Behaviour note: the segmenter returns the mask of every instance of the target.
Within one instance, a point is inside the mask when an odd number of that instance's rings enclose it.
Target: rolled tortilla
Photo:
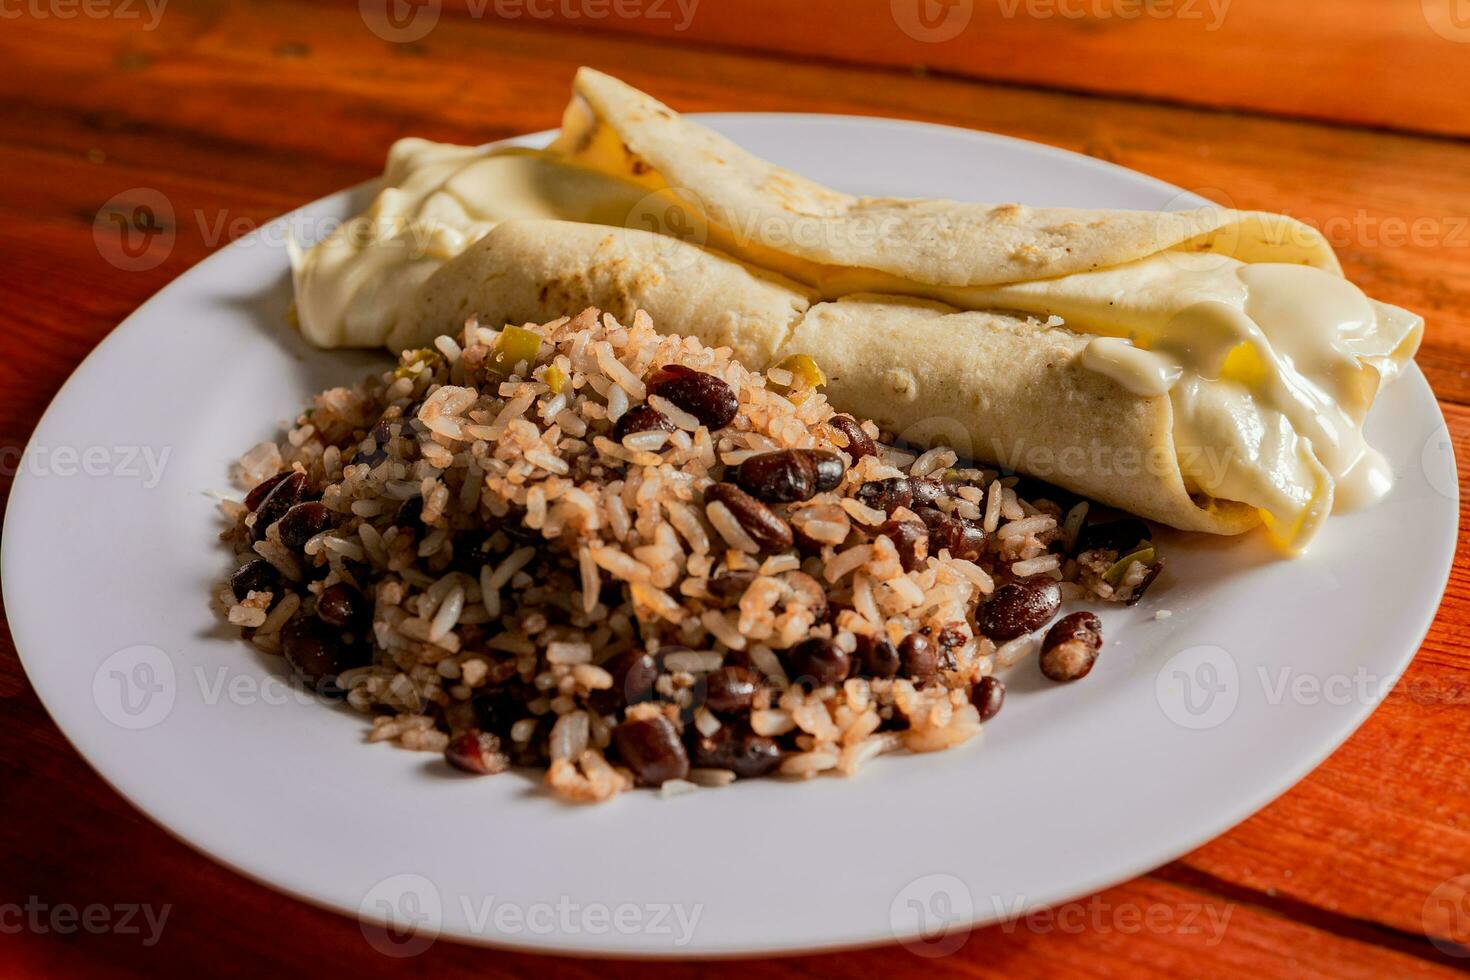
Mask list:
[[[419,292],[416,336],[455,331],[472,314],[489,326],[544,321],[594,306],[626,319],[643,308],[661,332],[696,336],[707,345],[732,347],[747,366],[763,371],[790,354],[811,354],[828,377],[827,396],[838,409],[871,418],[913,446],[945,445],[1157,521],[1188,530],[1234,535],[1260,522],[1254,508],[1189,493],[1172,441],[1173,419],[1169,397],[1141,398],[1078,362],[1088,338],[1038,321],[1000,314],[964,313],[939,303],[890,297],[855,297],[816,305],[812,291],[713,251],[650,233],[567,222],[534,220],[505,222],[432,277]]]
[[[414,314],[405,319],[405,332],[388,343],[406,347],[443,332],[455,332],[472,314],[488,325],[538,323],[595,306],[629,323],[636,309],[645,309],[662,331],[695,336],[705,345],[730,347],[741,361],[758,370],[769,365],[816,298],[811,290],[775,274],[750,267],[716,252],[646,231],[551,220],[525,220],[504,222],[429,279],[419,291]]]
[[[584,67],[578,73],[561,132],[549,152],[579,165],[665,195],[670,207],[682,205],[701,240],[752,264],[778,271],[813,286],[829,299],[864,291],[929,297],[936,289],[999,284],[1056,277],[1123,264],[1165,251],[1213,252],[1246,261],[1306,264],[1341,273],[1329,244],[1317,230],[1282,215],[1209,208],[1175,211],[1133,211],[1027,207],[1022,205],[858,197],[837,191],[759,158],[719,134],[677,114],[656,99],[606,74]]]
[[[907,443],[921,446],[948,445],[970,458],[987,460],[1165,524],[1186,530],[1235,535],[1260,523],[1255,508],[1189,492],[1173,439],[1173,409],[1168,396],[1140,397],[1081,365],[1080,356],[1089,339],[1064,328],[1005,314],[960,311],[938,303],[885,296],[856,296],[814,306],[804,317],[780,354],[811,354],[827,376],[826,396],[839,409],[872,419]]]

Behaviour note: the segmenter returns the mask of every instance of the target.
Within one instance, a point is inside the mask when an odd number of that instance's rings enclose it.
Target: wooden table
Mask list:
[[[1470,26],[1461,0],[1048,0],[706,0],[685,17],[692,0],[491,0],[402,7],[399,21],[370,16],[379,0],[318,6],[294,0],[168,2],[159,17],[139,0],[10,0],[0,10],[0,441],[11,464],[49,400],[80,359],[142,300],[207,254],[265,219],[377,172],[390,141],[407,133],[470,143],[556,126],[574,67],[586,62],[615,72],[686,110],[798,110],[914,117],[1010,134],[1110,159],[1239,207],[1285,211],[1327,230],[1351,276],[1375,296],[1424,312],[1430,321],[1420,362],[1439,395],[1460,459],[1470,458]],[[899,948],[719,967],[669,967],[674,975],[863,976],[913,969],[960,975],[1445,975],[1468,964],[1445,939],[1470,937],[1470,837],[1470,641],[1470,576],[1462,547],[1439,617],[1408,674],[1357,734],[1299,786],[1243,824],[1178,861],[1074,906],[1073,915],[984,929],[948,958],[924,961]],[[422,975],[641,975],[648,966],[548,960],[439,943],[409,962],[374,953],[353,921],[303,906],[216,866],[138,815],[88,768],[50,721],[27,684],[8,635],[0,643],[0,964],[11,974],[257,975],[263,972],[385,974],[404,965]],[[92,226],[108,200],[140,187],[164,194],[176,218],[171,251],[152,269],[121,271]],[[32,898],[53,907],[142,903],[171,909],[159,942],[119,930],[101,935],[22,926],[4,911]],[[1223,936],[1200,925],[1229,913]]]

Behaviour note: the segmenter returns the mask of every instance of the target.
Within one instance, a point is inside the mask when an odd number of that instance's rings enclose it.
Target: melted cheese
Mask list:
[[[1423,320],[1406,311],[1370,300],[1348,280],[1312,267],[1276,263],[1249,264],[1217,255],[1165,252],[1140,261],[1097,272],[1007,286],[939,291],[937,298],[969,308],[1008,308],[1062,319],[1069,330],[1096,335],[1082,353],[1082,364],[1142,396],[1169,395],[1173,406],[1175,444],[1182,471],[1195,490],[1256,506],[1278,544],[1290,552],[1303,548],[1329,512],[1367,505],[1386,493],[1393,479],[1385,460],[1363,438],[1361,425],[1382,383],[1396,375],[1418,346]]]
[[[548,218],[637,227],[650,221],[647,189],[548,157],[540,152],[515,149],[488,151],[409,138],[394,144],[385,170],[384,187],[369,208],[307,251],[292,245],[292,262],[298,319],[304,336],[320,347],[374,347],[383,345],[400,319],[409,314],[419,287],[440,268],[503,221],[522,218]]]

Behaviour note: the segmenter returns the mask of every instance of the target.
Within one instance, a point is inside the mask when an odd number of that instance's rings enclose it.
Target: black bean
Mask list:
[[[835,489],[841,482],[846,472],[846,465],[838,454],[823,450],[806,450],[814,465],[817,492],[826,492]]]
[[[317,600],[317,615],[323,622],[341,629],[348,629],[361,623],[365,618],[368,611],[366,601],[358,590],[344,583],[337,583],[325,589]]]
[[[929,531],[922,523],[911,521],[889,521],[878,527],[878,533],[887,537],[893,542],[898,553],[904,571],[912,572],[924,565],[929,554]]]
[[[850,671],[851,661],[847,653],[833,640],[821,638],[812,638],[800,643],[788,653],[790,668],[788,672],[793,683],[803,683],[813,686],[836,685],[846,679]]]
[[[1000,679],[993,676],[986,676],[975,685],[971,692],[971,701],[976,708],[982,723],[996,716],[1003,706],[1005,695],[1005,685]]]
[[[268,528],[283,517],[290,509],[304,499],[307,489],[307,480],[305,475],[299,472],[293,472],[273,487],[260,502],[256,510],[256,519],[253,530],[255,540],[264,540]]]
[[[1009,583],[998,588],[980,611],[980,627],[983,634],[993,640],[1004,642],[1034,631],[1047,623],[1060,607],[1060,587],[1052,580],[1035,580]]]
[[[899,645],[898,651],[902,662],[902,670],[905,675],[917,681],[919,686],[924,686],[938,674],[938,663],[934,644],[925,636],[919,633],[911,633]]]
[[[1102,627],[1099,618],[1091,612],[1079,611],[1062,618],[1048,632],[1043,642],[1039,663],[1043,674],[1052,680],[1062,682],[1077,680],[1087,675],[1093,667],[1102,647]]]
[[[725,713],[749,710],[757,691],[757,684],[755,676],[740,666],[725,666],[707,675],[705,702],[710,710],[717,713]]]
[[[863,430],[857,420],[850,415],[838,414],[827,422],[831,427],[842,433],[848,441],[845,451],[855,465],[863,456],[877,456],[877,450],[873,441]]]
[[[783,551],[792,547],[793,538],[791,526],[764,504],[733,484],[718,483],[709,487],[705,492],[706,504],[719,502],[726,507],[745,532],[753,539],[763,552],[774,552]]]
[[[1141,542],[1151,540],[1151,530],[1147,524],[1135,518],[1125,518],[1108,522],[1088,524],[1079,533],[1076,545],[1077,552],[1099,549],[1115,551],[1121,555],[1131,553]]]
[[[280,483],[293,475],[293,471],[286,471],[266,479],[254,487],[247,495],[244,502],[247,509],[253,512],[258,508],[260,504]]]
[[[767,775],[779,766],[782,752],[775,740],[757,735],[746,725],[725,724],[712,736],[700,736],[696,733],[691,745],[692,764],[699,767],[732,770],[739,778],[752,778]]]
[[[809,500],[817,491],[817,474],[812,455],[803,450],[793,449],[766,453],[746,459],[736,468],[735,481],[740,487],[758,499],[768,503],[791,503]]]
[[[319,620],[307,617],[297,617],[286,624],[281,631],[282,652],[296,673],[305,680],[319,686],[328,685],[341,672],[352,667],[364,665],[366,659],[359,650],[344,644],[331,628]]]
[[[477,775],[492,775],[505,771],[509,766],[509,760],[503,750],[500,738],[493,733],[470,729],[453,738],[446,747],[444,755],[447,762],[456,768]]]
[[[862,673],[868,677],[884,679],[896,676],[902,665],[902,660],[896,648],[887,638],[860,636],[858,642],[858,652],[861,658]]]
[[[280,574],[274,565],[263,559],[253,559],[240,567],[230,578],[230,586],[237,600],[245,600],[250,592],[279,592]]]
[[[712,432],[722,429],[733,421],[739,409],[738,397],[732,388],[720,378],[677,365],[667,365],[649,382],[648,391],[666,399],[682,410],[692,415]]]
[[[978,560],[983,553],[986,539],[984,531],[975,522],[962,518],[951,516],[944,516],[931,526],[930,548],[935,551],[948,549],[951,558],[970,561]]]
[[[758,575],[754,570],[725,570],[708,579],[706,587],[710,594],[719,598],[730,600],[738,600]]]
[[[672,723],[661,715],[647,719],[626,721],[613,729],[612,742],[622,760],[636,775],[640,783],[657,786],[671,779],[681,779],[688,775],[689,759]]]
[[[657,431],[674,432],[676,427],[660,412],[648,405],[640,405],[625,412],[615,424],[613,432],[614,440],[620,443],[627,436],[634,433],[646,431]]]
[[[298,549],[304,546],[308,540],[332,526],[332,513],[325,505],[314,501],[297,504],[289,509],[281,519],[279,531],[282,543],[291,548]]]

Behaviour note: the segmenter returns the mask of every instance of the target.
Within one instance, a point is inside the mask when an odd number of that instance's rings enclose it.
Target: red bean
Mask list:
[[[752,570],[724,570],[708,579],[706,587],[712,596],[728,600],[738,600],[757,577],[756,572]]]
[[[726,666],[710,673],[706,682],[706,705],[712,712],[725,713],[749,710],[757,691],[756,679],[747,669],[737,666]]]
[[[667,365],[648,383],[648,392],[666,399],[682,410],[692,415],[712,432],[722,429],[733,421],[739,409],[738,397],[732,388],[720,378],[677,365]]]
[[[279,482],[264,496],[255,512],[256,518],[253,528],[254,540],[264,540],[269,527],[279,520],[294,506],[304,499],[307,489],[307,480],[305,475],[299,472],[292,472]]]
[[[813,638],[800,643],[788,654],[790,679],[795,683],[805,683],[815,686],[836,685],[846,679],[850,671],[851,661],[847,653],[831,639]]]
[[[855,465],[863,456],[877,456],[877,450],[873,441],[863,430],[858,422],[850,415],[840,414],[827,421],[830,426],[843,434],[848,441],[845,451]]]
[[[934,550],[948,550],[951,558],[969,561],[978,560],[984,552],[986,538],[982,529],[974,523],[959,517],[945,516],[931,527],[930,547]]]
[[[846,473],[846,465],[838,454],[823,450],[805,450],[813,463],[817,492],[827,492],[835,489],[841,482]]]
[[[358,590],[344,583],[338,583],[323,590],[317,601],[317,615],[323,622],[341,629],[349,629],[362,621],[367,613],[366,601]]]
[[[693,765],[701,767],[731,770],[740,778],[753,778],[768,774],[779,766],[782,752],[773,739],[756,735],[746,724],[725,724],[713,736],[697,736],[691,744]]]
[[[896,648],[887,638],[859,637],[859,649],[863,673],[868,677],[884,679],[896,676],[902,665],[902,660]]]
[[[464,732],[451,740],[445,750],[445,759],[451,765],[463,771],[478,775],[493,775],[509,769],[509,761],[502,748],[499,737],[491,733],[472,729]]]
[[[1003,705],[1005,696],[1005,685],[1000,679],[993,676],[986,676],[975,685],[971,692],[971,701],[978,711],[981,722],[988,721],[999,713]]]
[[[342,671],[364,664],[366,660],[359,651],[344,644],[331,628],[317,619],[299,616],[286,624],[281,631],[282,652],[297,674],[306,681],[319,685],[330,685]]]
[[[817,472],[812,456],[804,450],[791,449],[766,453],[746,459],[736,469],[735,480],[741,488],[760,500],[769,503],[791,503],[809,500],[817,491]]]
[[[922,523],[913,521],[889,521],[878,527],[878,533],[889,538],[894,544],[905,572],[911,572],[924,566],[929,554],[929,531]]]
[[[293,471],[287,471],[268,478],[257,485],[246,495],[244,503],[247,509],[253,512],[257,510],[262,501],[282,482],[293,475]],[[304,476],[302,480],[304,485]]]
[[[651,699],[660,669],[655,658],[642,649],[634,648],[624,652],[601,664],[611,675],[614,682],[611,691],[619,697],[618,706],[637,704]]]
[[[230,586],[237,600],[244,601],[251,592],[279,592],[280,573],[270,562],[263,559],[254,559],[241,566],[230,578]]]
[[[763,552],[780,552],[792,547],[793,539],[791,526],[764,504],[736,486],[726,483],[715,483],[705,490],[706,504],[717,502],[724,505],[743,529],[755,542]]]
[[[676,428],[668,418],[650,406],[642,405],[630,409],[619,418],[614,427],[613,434],[614,440],[620,443],[627,436],[634,433],[646,431],[658,431],[673,432]]]
[[[912,632],[900,644],[898,650],[902,663],[902,670],[905,675],[912,678],[922,687],[937,676],[938,666],[934,644],[922,634]]]
[[[930,507],[945,494],[944,485],[938,481],[903,477],[895,477],[882,480],[866,482],[859,487],[855,495],[862,503],[889,513],[900,507],[906,507],[917,511],[921,508]]]
[[[281,519],[279,531],[282,543],[293,549],[301,549],[312,537],[332,527],[332,513],[327,507],[319,502],[305,502],[291,507]]]
[[[1099,618],[1091,612],[1079,611],[1062,618],[1048,632],[1043,642],[1039,663],[1043,674],[1052,680],[1062,682],[1074,681],[1087,675],[1094,665],[1102,647],[1102,627]]]
[[[689,767],[688,756],[671,722],[662,716],[623,722],[612,731],[612,742],[623,762],[630,767],[642,784],[657,786],[671,779],[682,779],[688,775]]]
[[[1059,585],[1050,579],[1009,583],[997,589],[980,613],[980,627],[983,634],[993,640],[1004,642],[1034,631],[1047,623],[1059,608],[1061,599]]]

